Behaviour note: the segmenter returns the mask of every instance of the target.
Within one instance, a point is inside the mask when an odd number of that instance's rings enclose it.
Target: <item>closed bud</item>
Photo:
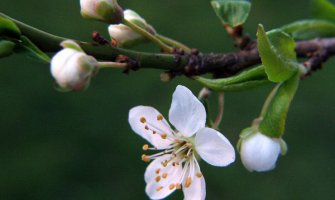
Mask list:
[[[95,58],[84,53],[81,49],[79,45],[72,41],[64,41],[61,45],[65,48],[60,51],[52,58],[51,63],[51,73],[54,78],[61,89],[69,91],[79,91],[87,88],[90,82],[92,75],[97,71],[97,67],[98,63]]]
[[[130,47],[147,41],[145,37],[126,25],[122,24],[117,24],[119,25],[111,25],[108,27],[108,31],[111,38],[117,40],[118,42],[118,46],[121,47]],[[143,18],[133,10],[128,9],[124,11],[124,18],[128,21],[140,27],[153,34],[157,34],[155,30],[151,25],[147,23],[145,19]]]
[[[245,167],[250,171],[254,171],[261,172],[272,170],[276,166],[276,162],[280,153],[284,154],[286,151],[286,145],[284,141],[280,138],[272,138],[265,135],[259,132],[251,133],[243,136],[243,131],[238,146],[241,157],[242,162]]]
[[[91,19],[99,20],[110,24],[116,24],[121,22],[123,18],[123,10],[119,5],[117,1],[118,0],[80,0],[81,10],[81,14],[84,18]]]
[[[145,37],[134,31],[129,27],[123,24],[119,24],[117,25],[110,25],[108,28],[109,35],[114,39],[117,40],[117,43],[119,47],[130,47],[143,42],[145,41]]]

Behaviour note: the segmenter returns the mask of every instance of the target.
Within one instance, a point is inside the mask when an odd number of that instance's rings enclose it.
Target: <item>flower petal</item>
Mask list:
[[[280,144],[280,140],[278,139],[271,138],[260,133],[256,133],[256,134],[246,138],[242,141],[241,145],[241,149],[240,151],[242,162],[246,168],[250,171],[256,171],[260,172],[272,170],[275,166],[276,162],[281,151]]]
[[[205,109],[203,105],[193,94],[189,89],[183,86],[179,85],[174,92],[172,102],[169,113],[169,117],[170,121],[178,131],[180,131],[185,137],[190,137],[201,128],[205,127],[206,117],[206,113]]]
[[[169,160],[172,156],[171,154],[167,154],[157,158],[149,165],[145,173],[145,180],[147,184],[146,188],[146,192],[148,196],[152,199],[160,199],[164,198],[169,195],[174,191],[176,190],[176,184],[180,179],[182,175],[182,166],[180,165],[172,165],[173,161],[168,163],[165,167],[163,166],[162,162]]]
[[[185,187],[185,182],[183,182],[183,188],[184,196],[184,200],[204,200],[206,196],[206,187],[205,180],[203,176],[200,171],[200,168],[196,160],[195,163],[195,175],[193,176],[191,185],[189,187]]]
[[[154,146],[159,149],[164,149],[168,147],[171,143],[170,139],[174,137],[172,133],[172,129],[167,122],[157,110],[152,107],[144,106],[138,106],[131,109],[129,113],[129,123],[133,131],[148,141]]]
[[[215,130],[210,128],[204,128],[197,132],[195,139],[195,147],[197,152],[203,160],[212,165],[221,167],[226,166],[235,161],[235,151],[233,147],[226,137],[222,135],[222,134]]]

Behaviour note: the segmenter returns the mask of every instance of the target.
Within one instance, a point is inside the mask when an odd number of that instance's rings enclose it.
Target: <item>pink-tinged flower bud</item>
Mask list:
[[[255,171],[260,172],[272,170],[275,166],[277,160],[280,153],[283,153],[284,150],[282,145],[284,141],[280,138],[271,138],[263,134],[258,132],[259,133],[254,133],[246,137],[241,139],[239,148],[242,162],[246,168],[250,171]]]
[[[116,24],[121,22],[123,18],[123,10],[119,5],[117,1],[118,0],[80,0],[81,10],[81,14],[84,18],[97,20],[105,22],[111,24]]]
[[[61,89],[68,91],[79,91],[87,88],[90,82],[91,77],[97,71],[98,67],[97,68],[98,63],[95,58],[84,53],[81,49],[79,45],[72,41],[64,41],[61,45],[65,48],[60,51],[52,58],[51,63],[51,73],[54,78]]]

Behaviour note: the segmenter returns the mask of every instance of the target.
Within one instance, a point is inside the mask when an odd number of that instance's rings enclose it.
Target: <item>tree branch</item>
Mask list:
[[[143,68],[152,68],[170,71],[177,74],[181,74],[189,76],[211,73],[216,77],[229,77],[245,69],[258,64],[261,64],[256,42],[250,42],[248,46],[242,50],[236,52],[224,53],[216,53],[204,54],[196,52],[184,55],[178,54],[165,54],[147,53],[118,48],[111,46],[103,46],[96,43],[90,43],[77,41],[86,53],[93,56],[98,59],[108,61],[114,61],[118,55],[124,55],[135,61],[136,69]],[[296,53],[299,58],[309,58],[304,64],[309,73],[320,68],[322,64],[335,54],[335,38],[324,38],[305,41],[298,41],[296,44]],[[61,50],[60,43],[67,39],[62,37],[56,36],[45,32],[25,24],[0,13],[0,16],[8,18],[14,21],[20,29],[23,35],[27,36],[31,41],[43,51],[53,53]]]

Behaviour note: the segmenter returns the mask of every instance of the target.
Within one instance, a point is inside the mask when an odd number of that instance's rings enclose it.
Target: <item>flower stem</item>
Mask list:
[[[219,126],[222,120],[223,115],[224,111],[224,92],[220,92],[218,98],[218,113],[216,118],[212,126],[213,129],[218,129]]]
[[[99,62],[98,65],[99,68],[118,68],[123,69],[127,67],[129,65],[126,63],[110,62]]]
[[[165,36],[158,34],[157,33],[156,37],[163,42],[172,46],[179,48],[183,50],[187,53],[191,53],[191,49],[185,45],[175,40]]]
[[[123,18],[123,23],[131,28],[136,32],[147,38],[149,40],[159,46],[163,51],[163,52],[168,53],[172,53],[173,51],[173,49],[160,40],[154,35],[132,22],[128,20],[124,19]]]
[[[259,119],[262,120],[265,115],[266,114],[271,103],[273,99],[277,92],[277,91],[281,84],[277,84],[272,90],[268,96],[262,108],[262,109]]]

